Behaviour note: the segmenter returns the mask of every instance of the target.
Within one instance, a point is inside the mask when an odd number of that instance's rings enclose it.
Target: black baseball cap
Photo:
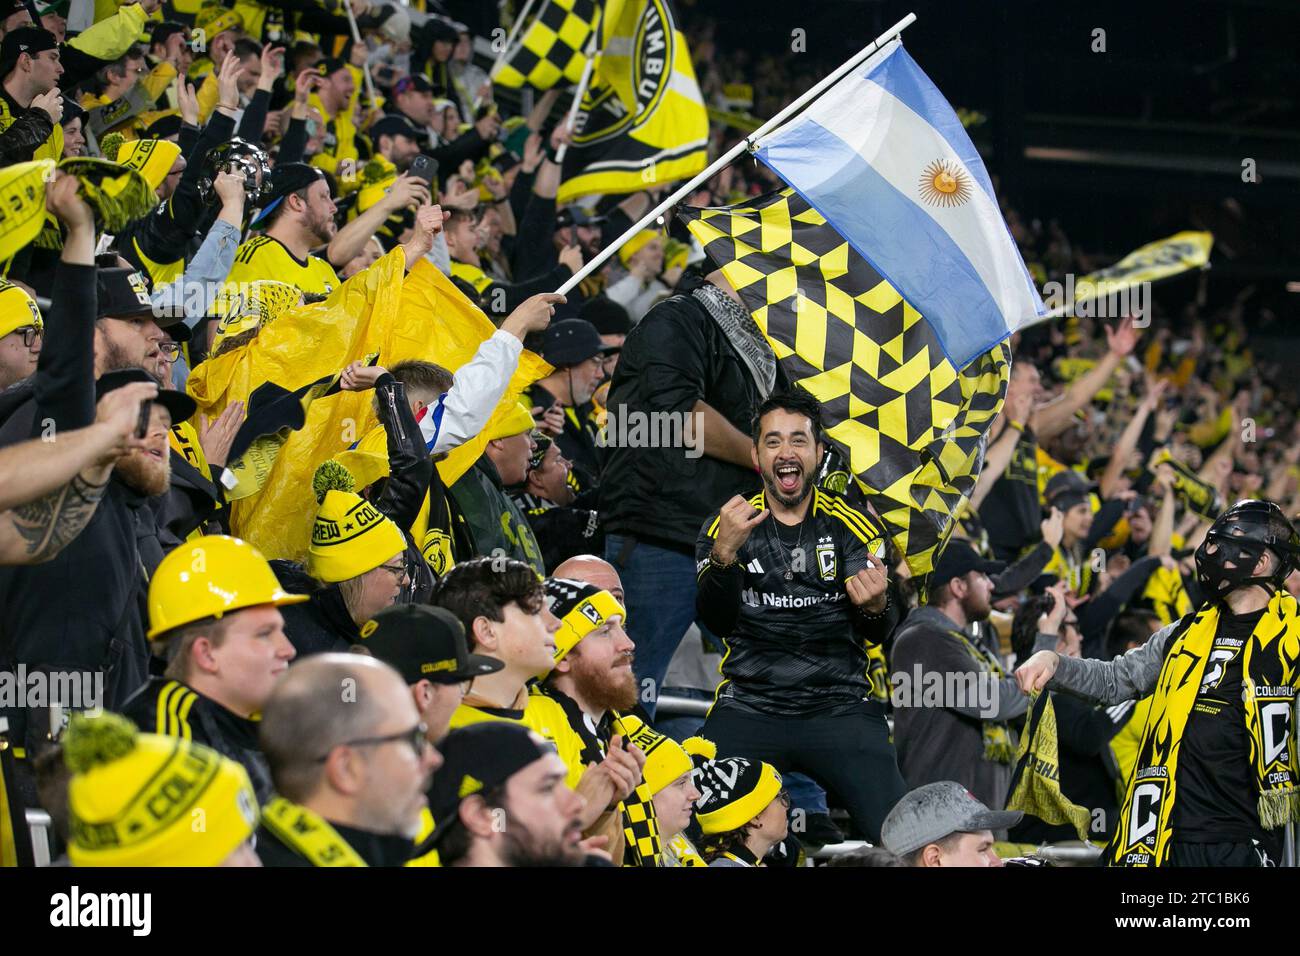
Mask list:
[[[160,389],[157,395],[152,401],[163,406],[169,413],[174,425],[191,418],[197,411],[197,405],[194,399],[182,392],[170,389]],[[114,390],[134,382],[156,383],[155,379],[144,370],[139,368],[129,368],[104,373],[96,380],[96,395],[97,399]]]
[[[97,319],[108,318],[129,319],[147,316],[154,317],[155,311],[151,299],[148,281],[140,271],[127,267],[97,269]]]
[[[286,196],[308,187],[318,180],[325,180],[325,173],[318,168],[304,163],[284,163],[276,166],[272,172],[270,189],[265,204],[250,225],[255,226],[264,221]]]
[[[929,588],[934,589],[953,579],[975,571],[990,575],[995,575],[1007,566],[1002,562],[983,559],[968,542],[956,538],[950,540],[936,563],[929,582]]]
[[[421,93],[431,94],[435,91],[432,83],[423,74],[413,74],[401,78],[394,84],[393,89],[394,96],[413,91]]]
[[[38,26],[27,26],[13,30],[6,34],[0,44],[0,78],[4,77],[12,70],[23,53],[35,56],[44,51],[58,49],[58,42],[51,32]]]
[[[556,221],[557,228],[563,228],[571,225],[590,226],[598,225],[604,222],[607,217],[598,215],[591,215],[581,208],[576,206],[568,206],[558,211]]]
[[[523,725],[505,721],[484,721],[451,732],[439,745],[444,764],[435,772],[429,794],[429,809],[437,825],[430,842],[435,847],[455,826],[461,801],[474,794],[497,787],[524,768],[554,752],[555,746]]]
[[[335,57],[325,57],[313,64],[313,68],[321,75],[327,77],[341,70],[346,69],[348,64],[342,59]]]
[[[560,368],[576,365],[606,351],[599,334],[591,323],[582,319],[573,318],[551,323],[541,335],[540,351],[544,360],[551,365]]]
[[[1049,507],[1054,507],[1064,511],[1079,504],[1087,502],[1092,491],[1096,489],[1097,485],[1089,481],[1078,472],[1068,468],[1050,477],[1045,488],[1044,497]]]
[[[380,137],[384,135],[393,136],[404,136],[413,140],[418,139],[418,133],[410,122],[404,116],[390,114],[382,117],[373,123],[368,132],[371,142],[377,145]]]
[[[504,662],[490,657],[469,653],[463,624],[456,616],[444,608],[410,604],[390,605],[361,628],[362,645],[375,657],[395,668],[409,685],[425,680],[441,684],[457,683],[502,670]]]

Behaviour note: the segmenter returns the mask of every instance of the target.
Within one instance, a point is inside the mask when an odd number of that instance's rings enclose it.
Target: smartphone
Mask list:
[[[416,157],[411,163],[409,173],[413,176],[423,179],[429,186],[432,193],[437,176],[439,165],[435,158],[423,154]]]
[[[146,401],[141,403],[136,433],[137,439],[143,439],[147,437],[151,418],[151,414],[152,402]]]

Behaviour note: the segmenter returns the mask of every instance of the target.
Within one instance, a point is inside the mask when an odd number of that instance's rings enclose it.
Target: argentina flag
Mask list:
[[[976,149],[947,101],[895,38],[852,71],[795,118],[756,143],[755,155],[804,197],[932,326],[947,357],[958,370],[1046,310],[1003,220],[991,181]]]

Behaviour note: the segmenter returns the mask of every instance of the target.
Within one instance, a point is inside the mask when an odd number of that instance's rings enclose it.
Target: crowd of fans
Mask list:
[[[239,0],[232,5],[97,0],[94,25],[72,36],[63,5],[11,6],[0,21],[0,155],[6,165],[95,156],[138,171],[153,199],[110,233],[102,199],[71,166],[46,174],[40,233],[5,262],[0,312],[0,670],[100,675],[104,714],[1,701],[8,805],[49,812],[53,855],[76,865],[796,866],[814,849],[856,837],[877,846],[838,865],[1000,865],[996,846],[1077,839],[1075,829],[1006,809],[1031,690],[1053,692],[1063,795],[1089,812],[1091,841],[1114,837],[1143,749],[1161,655],[1196,609],[1223,598],[1243,635],[1300,587],[1289,515],[1300,512],[1300,432],[1294,388],[1252,348],[1250,303],[1045,322],[1013,336],[1014,365],[977,484],[922,588],[859,489],[832,490],[820,407],[790,384],[722,274],[676,226],[642,231],[564,297],[552,293],[650,210],[664,187],[557,208],[567,100],[551,90],[514,116],[498,102],[478,41],[496,24],[460,23],[436,11],[349,0],[360,43],[341,4]],[[245,391],[209,419],[197,388],[213,365],[266,351],[276,316],[364,287],[388,263],[482,309],[496,328],[454,373],[428,358],[365,357],[338,370],[337,392],[371,392],[377,443],[320,455],[311,538],[270,555],[229,532],[254,403]],[[1281,857],[1279,820],[1254,816],[1261,793],[1242,717],[1243,662],[1228,653],[1185,729],[1170,862],[1252,864]],[[689,29],[717,153],[807,85],[773,57],[717,48],[705,19]],[[1003,211],[1032,275],[1041,283],[1099,266],[1051,224]],[[691,416],[697,442],[634,448],[604,440],[608,413]],[[734,163],[686,202],[721,206],[780,185],[762,165]],[[1250,579],[1206,571],[1220,533],[1257,543]],[[987,700],[923,700],[905,689],[933,678],[987,688]],[[528,350],[547,364],[506,415],[496,412]],[[452,481],[437,466],[477,438],[483,451]],[[715,701],[707,719],[661,705],[666,698]],[[1102,672],[1125,651],[1145,669]],[[167,814],[143,817],[150,796],[170,801]]]

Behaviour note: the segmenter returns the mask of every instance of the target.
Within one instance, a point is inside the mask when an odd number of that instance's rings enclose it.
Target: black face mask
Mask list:
[[[1221,601],[1233,590],[1254,584],[1263,586],[1276,585],[1275,576],[1255,576],[1253,571],[1266,547],[1263,543],[1229,535],[1210,533],[1195,553],[1198,583],[1205,594],[1212,600]],[[1228,562],[1234,566],[1227,567]]]

